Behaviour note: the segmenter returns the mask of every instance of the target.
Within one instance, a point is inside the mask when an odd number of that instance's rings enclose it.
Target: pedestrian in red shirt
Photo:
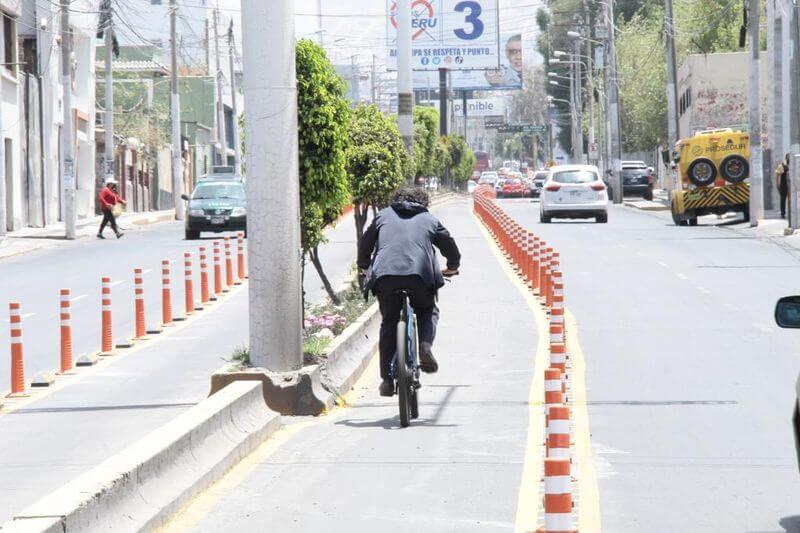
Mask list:
[[[114,212],[114,207],[119,204],[124,206],[126,203],[117,193],[117,182],[113,179],[109,179],[104,187],[99,194],[98,199],[101,205],[101,210],[103,213],[103,219],[101,223],[97,237],[104,240],[103,232],[107,224],[109,223],[117,238],[124,236],[118,229]]]

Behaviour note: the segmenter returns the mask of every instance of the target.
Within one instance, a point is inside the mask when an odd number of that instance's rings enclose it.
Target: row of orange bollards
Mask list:
[[[219,252],[220,242],[214,240],[214,290],[210,290],[206,250],[204,246],[199,248],[201,272],[200,306],[196,308],[191,252],[184,252],[185,313],[187,317],[218,297],[222,293],[228,291],[231,286],[241,284],[245,277],[244,234],[240,232],[237,236],[237,267],[235,271],[231,254],[231,244],[229,236],[223,239],[226,253],[224,286]],[[11,390],[9,397],[26,396],[22,333],[22,323],[21,306],[19,302],[11,302],[9,306],[11,343]],[[58,374],[69,374],[74,367],[73,356],[71,318],[71,289],[61,289],[59,299],[60,337],[60,361]],[[114,355],[112,307],[112,282],[110,277],[101,277],[101,346],[100,355]],[[133,340],[143,340],[147,338],[143,268],[134,268],[134,305],[135,315]],[[174,325],[172,302],[169,260],[162,260],[162,328]],[[84,358],[78,362],[78,366],[93,364],[97,358]]]
[[[545,241],[516,222],[494,201],[494,192],[488,188],[479,188],[474,195],[474,211],[493,236],[526,285],[539,299],[549,314],[549,368],[544,369],[546,442],[546,456],[544,466],[544,525],[536,531],[543,533],[560,533],[575,532],[573,513],[571,465],[571,427],[568,391],[569,363],[565,331],[563,274],[560,270],[560,257],[558,252]]]

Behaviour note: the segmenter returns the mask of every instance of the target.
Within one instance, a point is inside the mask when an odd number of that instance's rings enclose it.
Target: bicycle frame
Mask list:
[[[416,316],[410,302],[408,295],[402,294],[403,302],[400,320],[405,322],[406,326],[406,335],[407,345],[406,349],[408,366],[415,374],[419,367],[418,355],[416,352],[416,347],[414,341],[416,333],[415,330],[416,320]],[[397,351],[394,352],[390,367],[390,372],[393,379],[396,379],[397,363]]]

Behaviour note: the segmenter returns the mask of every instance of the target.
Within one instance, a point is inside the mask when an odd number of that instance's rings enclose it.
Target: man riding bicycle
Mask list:
[[[438,370],[438,364],[431,351],[436,332],[439,312],[436,302],[437,290],[444,285],[444,278],[458,274],[460,255],[457,245],[447,230],[427,209],[429,197],[423,188],[401,188],[395,195],[391,205],[378,213],[363,236],[359,247],[357,265],[365,279],[364,290],[372,290],[378,300],[382,318],[379,341],[381,384],[379,389],[381,396],[393,396],[394,384],[391,375],[391,363],[396,349],[397,325],[401,314],[402,298],[398,293],[401,289],[408,291],[411,304],[415,311],[420,344],[420,366],[423,372],[434,373]],[[447,258],[447,268],[443,271],[439,268],[434,246]]]

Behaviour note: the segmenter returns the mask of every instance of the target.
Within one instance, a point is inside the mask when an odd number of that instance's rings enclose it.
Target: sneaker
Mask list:
[[[379,390],[380,396],[389,397],[394,396],[394,381],[390,379],[384,379],[379,386]]]
[[[101,239],[105,239],[105,238],[102,234],[98,233],[97,236],[97,238]]]
[[[423,344],[420,348],[420,367],[423,372],[428,373],[436,373],[438,370],[438,363],[433,355],[431,350],[431,346]]]
[[[118,232],[116,235],[117,239],[121,238],[124,234],[122,232]]]

